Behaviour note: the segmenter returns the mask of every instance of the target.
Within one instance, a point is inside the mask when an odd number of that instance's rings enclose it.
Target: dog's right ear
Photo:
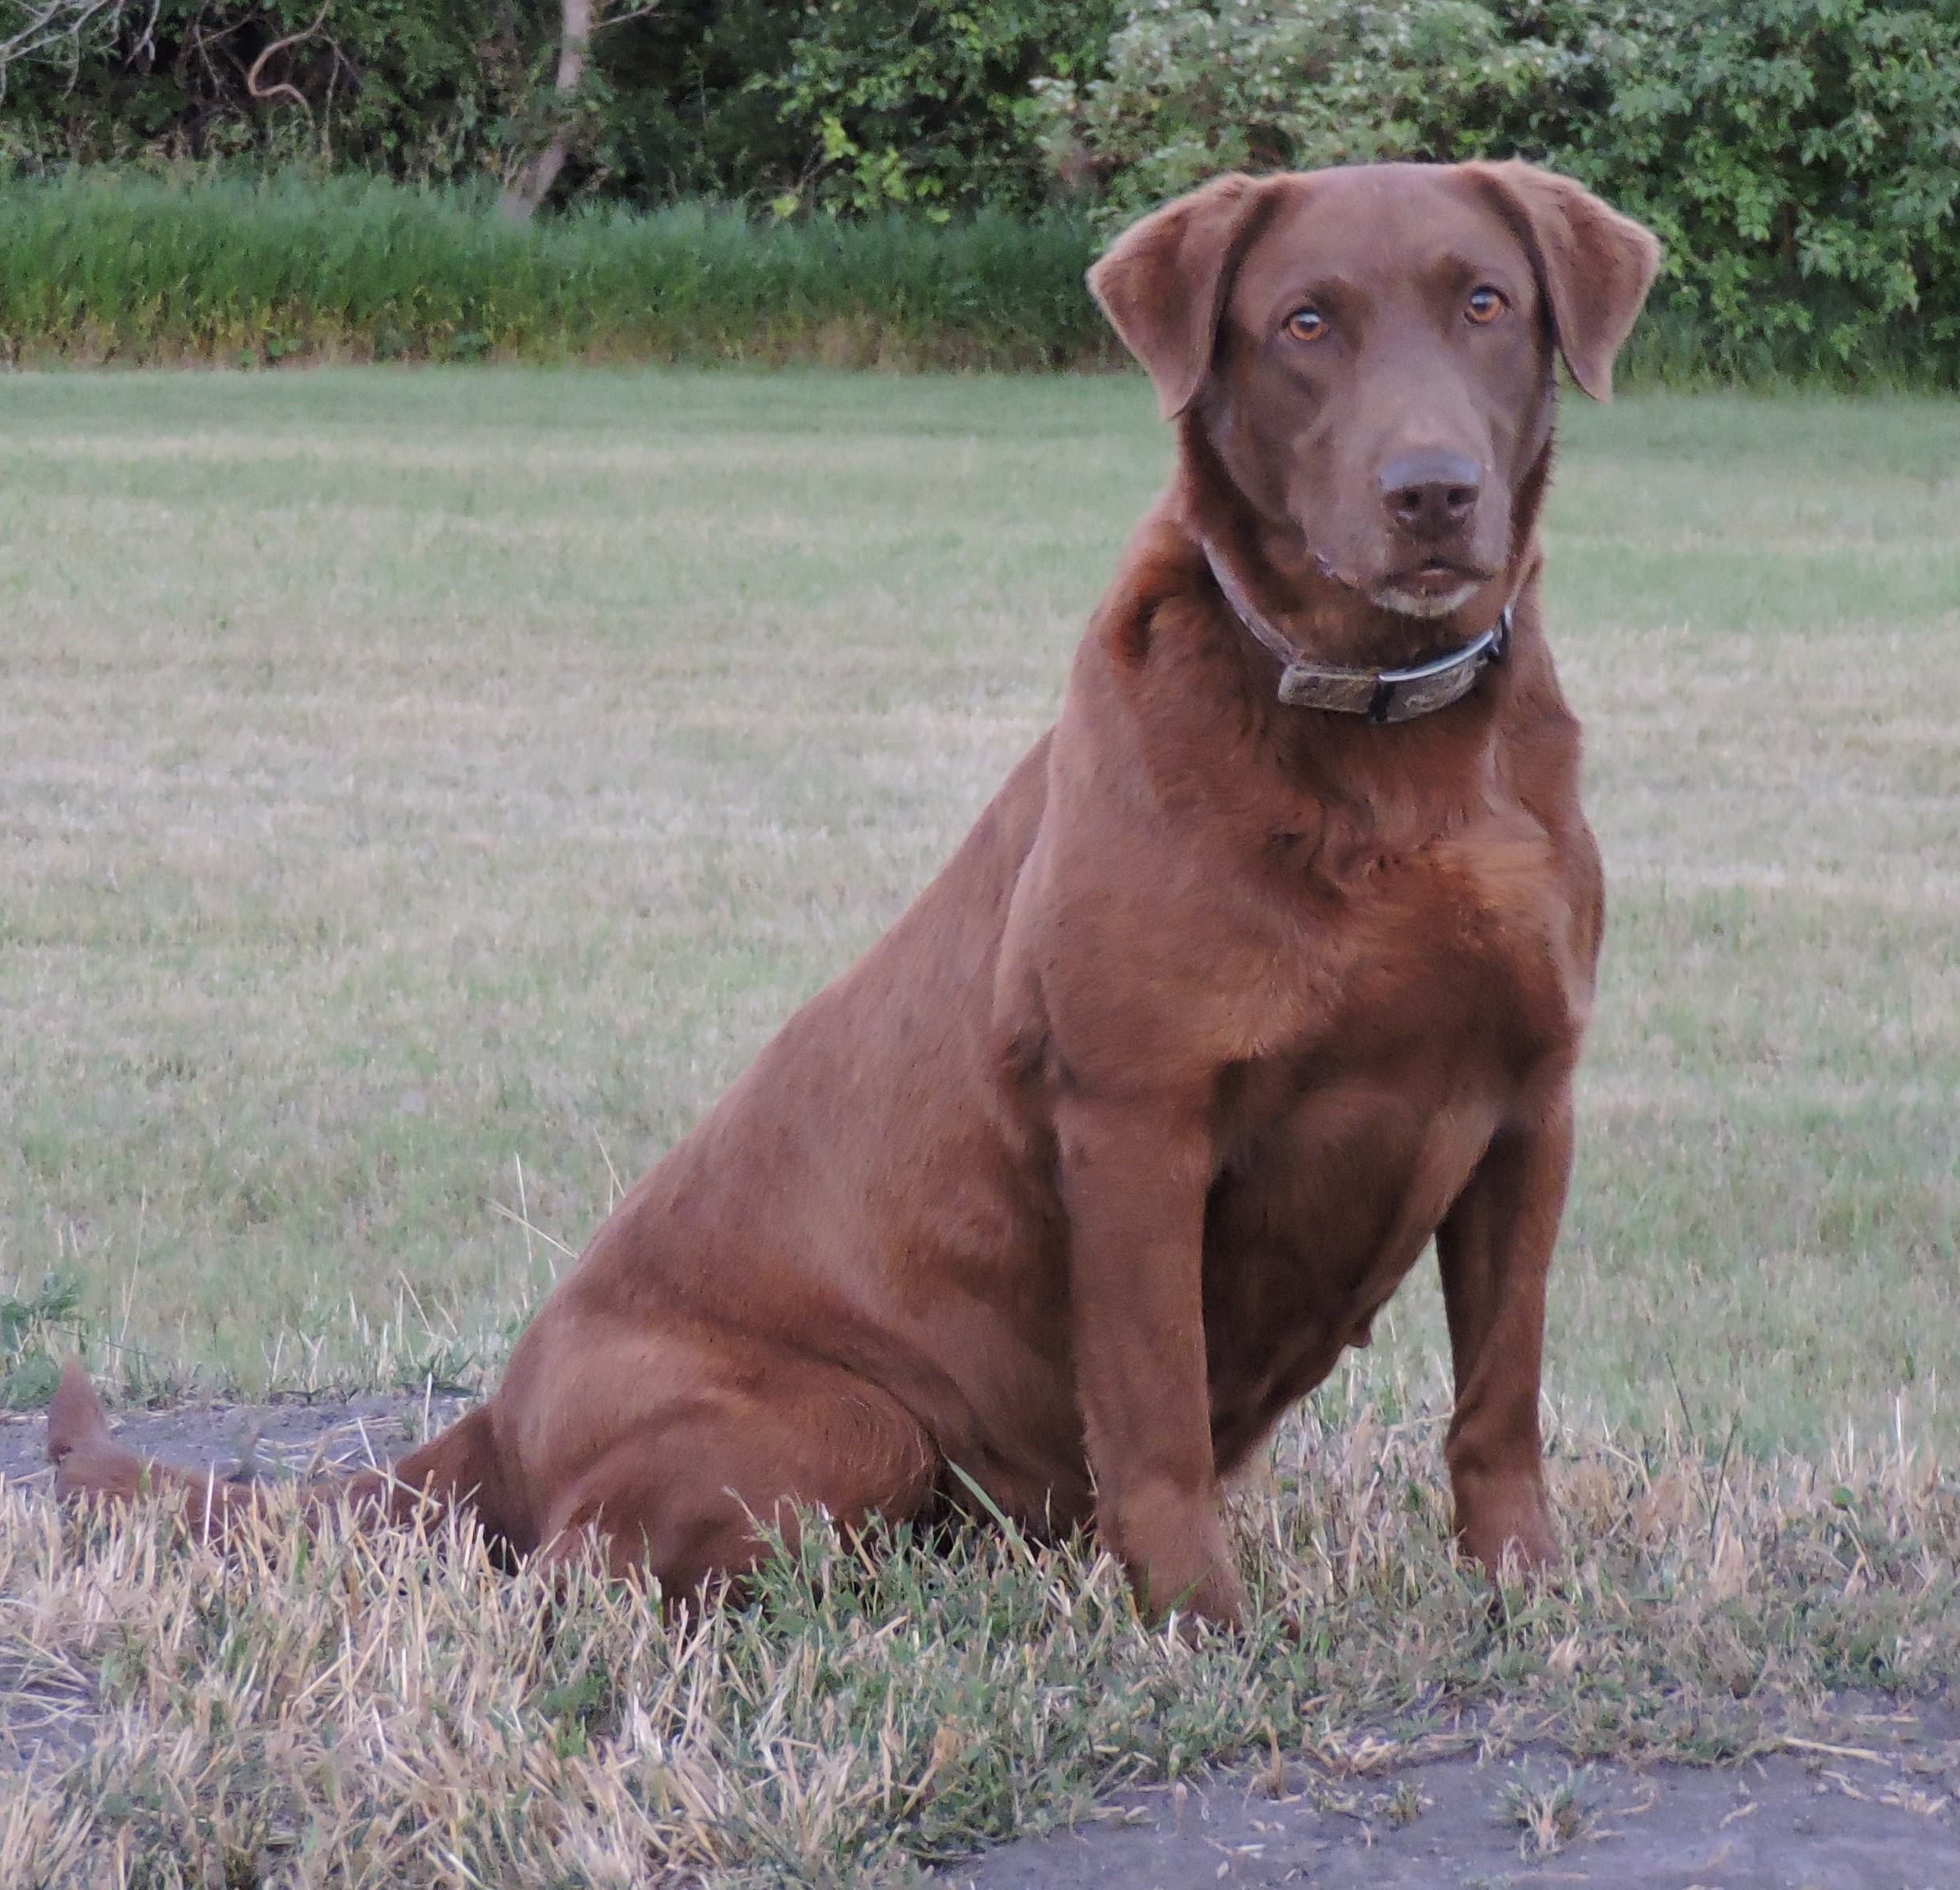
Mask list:
[[[1219,325],[1236,263],[1262,221],[1271,195],[1266,182],[1236,172],[1219,177],[1139,221],[1124,232],[1088,272],[1088,286],[1120,337],[1152,378],[1165,420],[1173,419],[1192,402],[1209,372]]]
[[[1551,309],[1555,337],[1577,385],[1597,401],[1611,400],[1613,359],[1634,326],[1662,259],[1660,243],[1652,232],[1597,198],[1574,180],[1517,160],[1466,163],[1460,170],[1487,191],[1526,244]]]

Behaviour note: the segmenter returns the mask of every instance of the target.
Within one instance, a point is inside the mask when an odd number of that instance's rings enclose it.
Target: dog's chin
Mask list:
[[[1470,601],[1482,587],[1482,580],[1467,578],[1446,590],[1416,590],[1389,582],[1369,591],[1370,600],[1378,607],[1397,614],[1424,620],[1446,617]]]

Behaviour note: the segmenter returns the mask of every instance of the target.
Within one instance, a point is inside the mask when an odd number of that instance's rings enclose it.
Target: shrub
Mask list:
[[[1469,155],[1482,152],[1506,99],[1544,86],[1554,56],[1541,44],[1512,45],[1492,10],[1470,0],[1228,0],[1213,9],[1151,4],[1136,8],[1110,41],[1106,76],[1080,86],[1063,79],[1039,83],[1041,136],[1054,163],[1101,181],[1100,223],[1110,227],[1223,170],[1315,167],[1354,162]]]
[[[1083,75],[1098,67],[1117,12],[1116,0],[855,0],[849,5],[809,7],[783,71],[759,74],[753,85],[778,99],[783,122],[800,128],[812,158],[788,203],[805,198],[828,207],[860,211],[912,202],[942,217],[949,206],[982,201],[1024,210],[1039,205],[1046,194],[1041,154],[1028,129],[1039,111],[1030,81]]]
[[[1547,17],[1568,41],[1595,35],[1612,82],[1610,106],[1601,113],[1569,113],[1543,148],[1547,158],[1602,190],[1655,229],[1668,246],[1671,309],[1706,320],[1733,368],[1791,348],[1820,365],[1879,363],[1889,348],[1916,352],[1947,380],[1960,368],[1960,0],[1880,6],[1870,0],[1751,0],[1681,8],[1625,3],[1595,9],[1564,0]]]
[[[982,205],[1033,210],[1048,194],[1042,156],[1027,133],[1034,76],[1082,75],[1099,64],[1119,0],[838,0],[791,6],[771,0],[665,0],[644,10],[614,0],[598,10],[572,176],[584,193],[647,203],[694,195],[778,199],[863,213],[909,202],[941,214]],[[34,170],[66,162],[227,158],[359,166],[413,182],[450,182],[509,170],[549,115],[560,12],[554,0],[336,0],[328,11],[306,0],[54,0],[73,30],[8,60],[8,48],[47,11],[50,0],[0,0],[0,163]]]
[[[337,0],[328,9],[316,0],[116,0],[97,9],[70,0],[73,33],[17,58],[3,70],[6,94],[0,106],[0,162],[29,168],[80,161],[248,158],[275,163],[306,156],[325,164],[350,163],[427,180],[455,178],[496,163],[498,136],[530,92],[529,70],[546,35],[544,6],[485,0]],[[0,0],[0,45],[47,7],[47,0]]]
[[[1871,372],[1899,360],[1948,382],[1960,372],[1960,0],[1232,0],[1213,8],[1139,6],[1113,39],[1104,78],[1042,85],[1040,133],[1054,163],[1099,179],[1103,227],[1220,170],[1385,159],[1524,155],[1575,175],[1657,229],[1669,252],[1647,347],[1664,347],[1672,325],[1716,371]]]
[[[1626,363],[1635,375],[1960,381],[1960,0],[667,0],[642,16],[616,0],[595,48],[570,179],[571,201],[655,205],[694,195],[877,218],[901,206],[933,221],[991,208],[1033,217],[1049,195],[1078,195],[1101,231],[1220,169],[1521,154],[1573,173],[1654,227],[1667,244],[1666,273]],[[339,0],[324,17],[313,0],[133,0],[76,42],[13,66],[0,115],[0,165],[48,175],[77,159],[355,167],[414,182],[465,182],[505,170],[535,132],[558,18],[554,0]],[[1094,320],[1074,288],[1066,319],[1046,286],[1042,313],[1019,325],[1071,356]],[[45,2],[0,0],[0,48]],[[974,332],[963,314],[943,352],[963,359]],[[919,346],[918,294],[905,290],[903,332]],[[548,319],[568,335],[582,319],[567,309]],[[1029,256],[1049,256],[1051,237],[1035,233]]]

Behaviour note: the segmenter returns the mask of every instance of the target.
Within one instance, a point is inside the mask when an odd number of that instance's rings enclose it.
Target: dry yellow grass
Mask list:
[[[1270,1479],[1239,1499],[1240,1545],[1263,1607],[1243,1641],[1146,1630],[1116,1568],[1082,1544],[1043,1550],[985,1533],[931,1546],[812,1534],[797,1561],[773,1570],[758,1604],[667,1628],[640,1591],[579,1574],[559,1585],[492,1569],[475,1538],[447,1524],[360,1538],[335,1522],[307,1536],[286,1508],[229,1558],[186,1539],[161,1504],[102,1519],[64,1519],[35,1496],[0,1490],[0,1666],[15,1738],[41,1752],[0,1779],[0,1881],[27,1890],[148,1885],[628,1887],[705,1880],[832,1885],[881,1878],[1079,1811],[1093,1792],[1256,1751],[1374,1773],[1468,1726],[1486,1749],[1551,1738],[1574,1756],[1732,1757],[1831,1732],[1827,1688],[1950,1685],[1960,1661],[1960,1486],[1923,1456],[1840,1449],[1826,1464],[1730,1459],[1559,1433],[1553,1473],[1573,1548],[1555,1578],[1492,1597],[1440,1533],[1440,1423],[1338,1401],[1283,1433]]]

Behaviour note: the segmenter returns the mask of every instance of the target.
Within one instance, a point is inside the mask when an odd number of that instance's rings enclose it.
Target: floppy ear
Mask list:
[[[1163,418],[1173,419],[1189,405],[1206,377],[1233,269],[1262,222],[1272,194],[1262,181],[1236,172],[1219,177],[1139,221],[1124,232],[1087,273],[1090,290],[1127,348],[1150,374],[1159,394]]]
[[[1460,167],[1487,191],[1529,249],[1551,308],[1556,340],[1576,383],[1597,401],[1611,400],[1613,359],[1632,327],[1656,274],[1661,252],[1658,241],[1645,227],[1616,211],[1567,178],[1517,160],[1467,163]]]

